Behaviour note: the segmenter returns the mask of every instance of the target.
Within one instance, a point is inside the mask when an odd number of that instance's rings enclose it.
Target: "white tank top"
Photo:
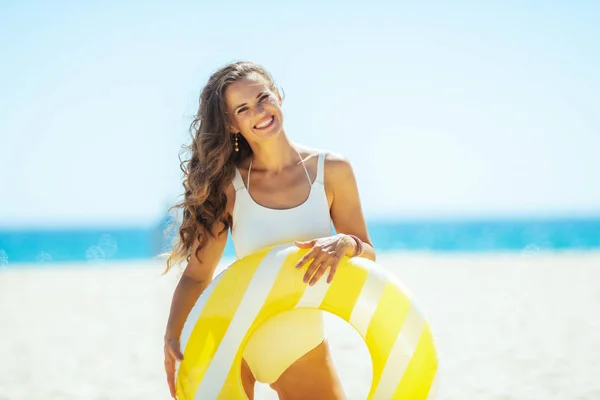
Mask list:
[[[316,179],[310,186],[310,193],[305,202],[295,207],[287,209],[272,209],[256,203],[250,195],[244,183],[238,168],[236,166],[233,184],[236,191],[236,195],[232,218],[231,234],[237,257],[241,258],[268,246],[292,242],[296,240],[303,241],[332,235],[331,219],[328,202],[324,186],[324,153],[319,153]],[[302,159],[301,160],[310,184],[310,177]]]

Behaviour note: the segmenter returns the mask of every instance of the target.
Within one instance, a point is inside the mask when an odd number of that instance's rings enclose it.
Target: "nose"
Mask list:
[[[258,103],[255,107],[252,108],[253,116],[260,115],[264,113],[264,108],[262,104]]]

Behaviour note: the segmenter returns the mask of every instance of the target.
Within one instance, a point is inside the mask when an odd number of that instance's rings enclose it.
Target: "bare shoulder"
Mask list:
[[[358,190],[356,178],[350,161],[346,156],[333,152],[326,152],[325,156],[324,171],[324,185],[329,198],[330,209],[333,205],[335,199],[339,200],[335,204],[345,203],[345,207],[349,207],[358,201]],[[335,215],[339,224],[339,215],[340,205],[334,213],[332,208],[332,217]]]
[[[296,143],[295,146],[304,162],[309,162],[314,159],[316,160],[319,154],[324,152],[323,150],[316,148],[303,145],[299,144]]]
[[[318,158],[319,154],[325,154],[325,175],[337,174],[351,171],[352,167],[348,158],[340,154],[328,150],[322,149],[299,145],[296,145],[302,157],[305,162]]]
[[[325,175],[333,176],[334,178],[338,178],[342,176],[347,174],[352,173],[352,166],[350,160],[345,156],[341,154],[333,152],[325,152]]]

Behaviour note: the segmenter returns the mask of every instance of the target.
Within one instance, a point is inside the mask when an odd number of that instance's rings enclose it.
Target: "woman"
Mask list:
[[[179,338],[187,316],[200,295],[210,283],[225,246],[229,229],[239,258],[271,245],[295,241],[298,247],[311,250],[298,262],[297,268],[306,268],[303,281],[312,286],[320,279],[333,280],[339,259],[345,256],[360,256],[375,260],[375,253],[370,241],[362,211],[356,181],[350,164],[344,157],[301,146],[290,141],[283,127],[282,98],[270,74],[263,67],[251,62],[237,62],[220,69],[213,74],[201,93],[199,111],[192,125],[193,141],[190,146],[191,158],[183,162],[185,196],[183,201],[175,206],[183,209],[183,220],[179,230],[179,240],[167,262],[167,271],[177,260],[186,259],[187,265],[174,293],[165,335],[165,368],[171,395],[175,396],[174,374],[176,362],[182,360]],[[324,338],[322,312],[315,310],[294,310],[269,320],[259,328],[249,341],[243,355],[242,380],[248,398],[253,400],[255,380],[269,384],[283,400],[308,399],[343,399],[344,395]],[[332,236],[331,221],[338,233]]]

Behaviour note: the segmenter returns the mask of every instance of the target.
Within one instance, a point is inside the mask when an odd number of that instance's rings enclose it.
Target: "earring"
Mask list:
[[[234,150],[237,152],[239,152],[239,148],[238,135],[240,134],[236,133],[235,135],[234,146]]]

